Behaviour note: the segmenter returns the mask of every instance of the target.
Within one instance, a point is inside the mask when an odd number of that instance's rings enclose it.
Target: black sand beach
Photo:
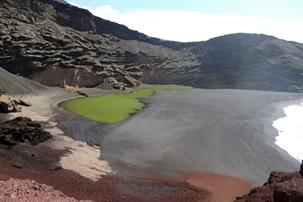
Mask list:
[[[106,126],[102,124],[86,120],[80,117],[74,117],[60,121],[60,127],[76,138],[100,145],[103,150],[103,156],[118,173],[125,174],[126,168],[138,168],[162,175],[171,176],[181,176],[185,173],[199,171],[217,173],[249,180],[255,184],[260,184],[266,180],[268,175],[272,170],[289,171],[295,171],[300,164],[273,143],[278,133],[272,126],[272,122],[278,118],[284,116],[282,107],[302,98],[302,94],[245,90],[208,90],[196,89],[188,92],[176,93],[160,93],[144,100],[147,104],[146,108],[122,123]]]

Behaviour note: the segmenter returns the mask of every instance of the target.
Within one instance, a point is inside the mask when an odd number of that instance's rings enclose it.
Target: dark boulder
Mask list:
[[[280,183],[274,186],[273,195],[273,201],[276,202],[302,202],[303,200],[303,182],[302,178],[293,178]]]
[[[14,98],[11,97],[7,95],[1,95],[0,98],[0,113],[18,112],[22,111],[21,110],[21,108],[18,104],[14,99]]]
[[[79,95],[86,97],[88,97],[88,96],[85,92],[78,90],[75,92]]]
[[[21,99],[19,100],[14,100],[15,104],[18,105],[28,107],[32,105],[28,103]]]
[[[48,132],[44,131],[41,125],[37,122],[31,120],[31,119],[23,117],[18,117],[14,119],[0,123],[0,144],[3,144],[9,146],[14,146],[18,144],[19,143],[27,143],[33,145],[37,145],[51,138],[53,136]]]

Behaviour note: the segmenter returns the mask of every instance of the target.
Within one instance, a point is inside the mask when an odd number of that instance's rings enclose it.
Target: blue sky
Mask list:
[[[220,35],[238,32],[261,33],[272,35],[288,40],[303,42],[303,31],[299,31],[303,24],[303,0],[66,0],[73,4],[90,10],[93,14],[103,18],[123,24],[131,28],[152,36],[170,40],[185,41],[199,41],[208,39]],[[185,29],[181,30],[182,26]]]
[[[129,12],[135,10],[147,9],[156,10],[182,10],[200,12],[216,14],[237,15],[264,17],[268,18],[281,19],[292,19],[303,18],[303,0],[67,0],[81,6],[85,6],[94,8],[95,7],[103,5],[110,5],[121,12]]]

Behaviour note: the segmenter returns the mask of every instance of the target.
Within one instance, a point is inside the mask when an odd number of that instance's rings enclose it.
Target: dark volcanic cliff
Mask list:
[[[88,87],[93,87],[102,84],[135,86],[141,84],[138,80],[142,74],[142,68],[150,68],[163,63],[168,58],[179,58],[179,52],[158,45],[161,41],[128,29],[127,27],[98,18],[94,16],[87,11],[73,6],[50,0],[1,0],[0,15],[0,66],[13,73],[22,75],[51,86],[61,86],[65,83],[71,85],[76,85]],[[163,42],[170,46],[176,42]]]
[[[235,34],[215,38],[205,42],[189,43],[181,43],[162,40],[150,37],[121,25],[94,16],[86,10],[67,4],[51,0],[0,0],[0,67],[12,72],[52,86],[61,86],[65,84],[89,87],[102,86],[113,86],[117,88],[125,86],[138,86],[142,81],[148,83],[161,83],[166,84],[171,83],[191,85],[196,87],[217,88],[240,88],[290,91],[299,91],[303,84],[303,45],[278,39],[270,36],[250,34]]]

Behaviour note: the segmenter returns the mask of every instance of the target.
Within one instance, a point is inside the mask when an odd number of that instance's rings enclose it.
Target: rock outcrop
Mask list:
[[[0,95],[0,113],[5,113],[16,112],[20,112],[21,110],[21,106],[18,104],[22,103],[26,104],[22,101],[16,101],[13,97],[6,95]]]
[[[142,83],[181,84],[207,88],[237,88],[287,91],[303,91],[303,44],[281,40],[271,36],[252,34],[235,34],[219,37],[203,42],[182,43],[162,40],[131,30],[122,25],[105,20],[92,15],[89,11],[55,0],[0,0],[0,66],[11,72],[34,80],[50,86],[64,86],[64,84],[81,87],[94,87],[99,86],[120,89],[137,86]]]
[[[300,172],[294,173],[276,172],[272,172],[267,182],[261,187],[254,188],[248,195],[238,198],[235,202],[303,202],[303,177],[302,172],[303,162],[301,166]]]
[[[9,146],[14,146],[18,144],[19,143],[27,143],[32,145],[36,145],[49,139],[53,136],[52,135],[44,130],[40,124],[28,118],[22,117],[18,117],[14,119],[0,123],[0,144],[3,144]]]
[[[143,34],[130,30],[124,26],[101,19],[94,16],[86,10],[70,5],[51,0],[1,0],[0,15],[0,66],[13,73],[21,75],[51,86],[62,86],[65,84],[73,86],[86,87],[94,87],[103,83],[107,80],[115,81],[111,83],[116,89],[122,86],[132,87],[142,84],[138,79],[143,74],[140,68],[143,64],[147,66],[151,66],[155,63],[160,63],[167,57],[174,57],[177,53],[167,48],[158,46],[153,44],[160,44],[161,40],[150,38]],[[151,43],[144,43],[146,41]]]

